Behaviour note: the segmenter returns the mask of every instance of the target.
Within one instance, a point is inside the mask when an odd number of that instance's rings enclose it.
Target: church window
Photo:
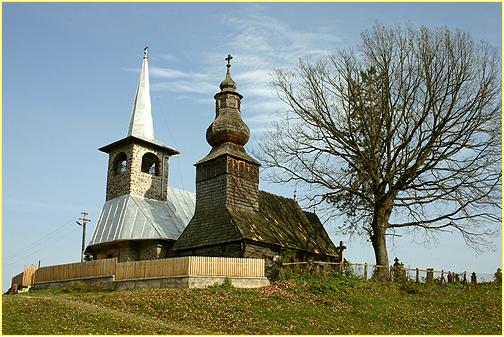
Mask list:
[[[126,172],[127,168],[127,157],[125,153],[124,152],[120,152],[116,157],[114,161],[113,170],[115,175],[121,174]]]
[[[154,176],[159,176],[159,166],[160,162],[157,156],[152,153],[148,152],[148,153],[144,154],[142,158],[142,162],[141,169],[142,172],[147,173]]]

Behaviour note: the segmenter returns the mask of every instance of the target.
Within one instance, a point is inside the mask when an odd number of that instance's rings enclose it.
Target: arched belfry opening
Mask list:
[[[159,176],[160,172],[160,161],[158,157],[154,154],[150,152],[146,152],[142,157],[141,168],[141,172],[150,174],[151,175],[155,176]]]
[[[114,160],[113,167],[113,174],[116,175],[122,174],[126,173],[127,169],[127,155],[123,152],[119,152],[121,153],[117,154]]]

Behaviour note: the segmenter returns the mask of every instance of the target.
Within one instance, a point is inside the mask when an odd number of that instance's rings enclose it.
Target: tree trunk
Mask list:
[[[371,238],[372,244],[374,250],[377,267],[375,272],[374,277],[381,279],[390,279],[389,270],[389,265],[387,249],[386,244],[386,230],[391,212],[391,210],[383,209],[376,209],[373,217],[373,221],[372,225],[373,231]]]

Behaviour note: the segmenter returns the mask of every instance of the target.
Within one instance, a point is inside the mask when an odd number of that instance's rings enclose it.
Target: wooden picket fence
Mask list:
[[[11,282],[11,286],[12,288],[15,284],[19,288],[29,287],[32,286],[33,282],[33,276],[34,274],[37,269],[37,267],[33,265],[29,266],[25,267],[24,271],[21,273],[13,277]]]
[[[117,258],[91,261],[87,262],[67,264],[43,267],[35,271],[34,278],[34,283],[50,282],[114,276],[116,280],[127,280],[177,276],[212,276],[235,277],[264,277],[265,273],[265,263],[263,259],[232,258],[188,256],[184,257],[163,259],[128,262],[117,262]]]
[[[116,266],[116,271],[115,276],[116,280],[120,280],[137,279],[159,277],[168,276],[187,275],[187,272],[189,260],[186,256],[179,258],[175,258],[155,260],[150,260],[118,263]]]
[[[198,256],[191,256],[189,260],[189,265],[188,274],[194,276],[198,275],[215,276],[220,276],[225,275],[231,277],[264,277],[265,269],[265,263],[264,259],[225,258],[221,258]]]
[[[34,283],[49,282],[54,281],[67,280],[83,278],[113,276],[116,270],[117,258],[113,259],[107,259],[85,262],[42,267],[36,270],[34,278]]]

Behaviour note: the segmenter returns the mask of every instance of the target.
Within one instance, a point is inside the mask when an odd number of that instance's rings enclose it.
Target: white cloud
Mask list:
[[[270,124],[274,117],[272,114],[257,114],[249,118],[246,118],[247,123],[254,124]]]
[[[270,77],[270,71],[266,69],[253,69],[237,74],[235,77],[236,80],[240,82],[242,81],[251,82],[255,82],[253,83],[268,81],[269,83]]]
[[[154,83],[150,86],[152,91],[164,91],[180,93],[207,94],[213,90],[215,91],[215,86],[209,83],[195,81],[175,80],[177,81],[161,82]]]
[[[231,73],[238,86],[238,91],[245,96],[242,106],[246,121],[251,125],[253,131],[261,133],[268,129],[274,119],[278,118],[278,112],[287,110],[285,104],[278,99],[274,90],[271,86],[271,75],[275,68],[293,67],[297,63],[299,58],[315,58],[327,56],[341,41],[339,37],[322,27],[309,27],[304,29],[288,24],[277,19],[263,14],[251,14],[249,15],[224,15],[222,23],[228,27],[228,36],[215,49],[202,51],[198,58],[202,68],[198,71],[191,72],[167,67],[151,67],[150,72],[153,78],[161,81],[154,80],[151,86],[153,91],[163,91],[179,93],[179,99],[188,99],[204,104],[211,102],[214,94],[219,90],[218,85],[224,77],[224,62],[225,54],[229,51],[234,57],[232,62]],[[173,60],[172,55],[164,55],[160,57],[168,61]]]
[[[247,16],[226,16],[224,22],[237,30],[229,44],[233,48],[241,53],[246,54],[244,62],[258,69],[265,68],[271,68],[296,63],[298,58],[313,55],[323,56],[327,55],[342,41],[339,37],[323,27],[314,28],[302,31],[296,28],[269,16],[256,14]]]
[[[164,60],[169,61],[173,61],[177,60],[177,57],[175,55],[171,54],[161,54],[156,56]]]
[[[267,124],[269,125],[258,127],[251,127],[250,130],[251,134],[254,136],[254,140],[266,133],[273,130],[273,126],[271,124]]]
[[[183,72],[175,69],[166,68],[152,67],[149,70],[149,72],[150,76],[170,79],[179,78],[186,78],[190,75],[188,74]]]
[[[140,68],[134,68],[122,67],[121,70],[128,72],[140,73]]]
[[[271,121],[273,117],[276,118],[278,113],[287,110],[287,105],[279,99],[268,99],[266,100],[255,100],[243,105],[246,110],[254,113],[254,117],[257,114],[260,121],[261,116],[268,115]]]
[[[175,69],[169,68],[154,67],[150,67],[149,72],[152,77],[156,78],[175,79],[179,78],[183,78],[196,81],[206,80],[210,79],[208,74],[198,73],[186,72]]]

